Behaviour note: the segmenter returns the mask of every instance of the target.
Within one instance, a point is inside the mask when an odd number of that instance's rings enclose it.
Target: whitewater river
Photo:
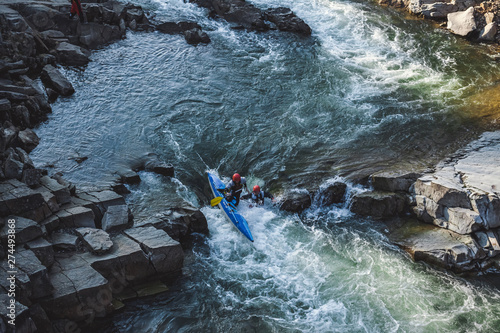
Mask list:
[[[339,177],[349,183],[348,196],[364,189],[353,181],[382,168],[400,164],[417,168],[427,167],[495,125],[497,107],[486,106],[481,96],[494,96],[500,76],[500,65],[490,57],[490,46],[469,44],[428,23],[370,2],[327,0],[250,0],[259,7],[288,6],[311,26],[313,34],[307,38],[281,32],[255,33],[231,29],[227,22],[208,19],[206,11],[181,0],[136,0],[162,21],[194,20],[200,23],[213,41],[209,45],[189,46],[182,36],[153,33],[128,32],[126,39],[94,52],[91,63],[83,70],[63,69],[77,91],[75,95],[57,100],[49,120],[36,129],[42,141],[31,155],[36,164],[64,173],[65,178],[81,186],[109,183],[119,171],[133,166],[140,158],[152,152],[175,166],[175,179],[141,171],[142,184],[129,187],[132,192],[127,198],[137,221],[158,213],[184,200],[200,208],[208,220],[210,235],[197,237],[192,247],[186,250],[184,277],[164,296],[129,303],[125,311],[114,316],[105,332],[500,332],[500,291],[415,263],[388,240],[385,225],[351,215],[345,205],[322,207],[316,203],[301,215],[283,213],[275,207],[253,208],[242,202],[242,214],[247,217],[255,239],[253,244],[245,240],[217,209],[208,206],[207,169],[227,179],[236,170],[248,177],[250,185],[261,184],[278,194],[284,189],[324,186]],[[77,156],[89,158],[81,164],[74,162]]]

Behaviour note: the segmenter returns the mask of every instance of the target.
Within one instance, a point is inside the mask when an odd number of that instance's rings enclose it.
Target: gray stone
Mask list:
[[[20,139],[21,146],[26,152],[30,153],[37,146],[38,146],[40,140],[36,134],[35,132],[28,128],[24,130],[19,132],[18,135],[19,141]]]
[[[320,188],[319,194],[321,203],[319,204],[327,206],[337,203],[341,203],[343,200],[347,189],[347,185],[341,182],[335,182],[335,183],[328,185],[324,188]]]
[[[99,229],[89,228],[79,228],[75,230],[79,235],[83,242],[90,251],[96,254],[101,254],[105,253],[109,251],[113,245],[113,243],[110,238],[109,234],[103,230]]]
[[[471,7],[465,11],[462,11],[448,14],[447,17],[448,19],[447,28],[455,34],[462,36],[467,36],[468,34],[476,29],[476,24],[474,16],[474,7]]]
[[[145,164],[145,170],[153,172],[159,174],[171,177],[174,177],[174,168],[172,164],[160,161],[156,159],[148,160]]]
[[[43,238],[38,238],[38,239],[31,241],[26,244],[26,247],[31,250],[44,266],[49,267],[54,263],[54,251],[51,243]]]
[[[51,242],[54,248],[54,249],[58,250],[67,251],[76,251],[78,243],[78,237],[76,236],[65,233],[53,233],[51,236]]]
[[[280,209],[285,211],[292,212],[299,212],[305,210],[311,206],[311,198],[309,192],[305,191],[300,192],[294,191],[285,194],[281,204]]]
[[[0,153],[2,153],[6,151],[11,145],[13,141],[17,138],[18,132],[15,127],[6,127],[0,126]]]
[[[120,173],[120,175],[121,181],[126,184],[137,184],[141,182],[140,176],[135,172],[131,170],[127,170]]]
[[[30,280],[32,287],[32,298],[35,299],[41,298],[49,295],[53,292],[53,287],[51,283],[49,278],[47,268],[41,264],[41,263],[32,251],[28,250],[24,250],[22,251],[17,251],[16,260],[16,266],[21,270],[27,274]]]
[[[201,43],[207,44],[211,42],[211,41],[207,33],[203,32],[201,29],[193,28],[195,29],[188,30],[183,33],[187,43],[194,45]]]
[[[40,181],[40,182],[44,188],[45,188],[56,196],[57,200],[60,205],[66,204],[71,202],[71,194],[69,188],[62,185],[54,179],[51,178],[47,176],[43,176]]]
[[[165,274],[178,272],[181,270],[184,258],[184,254],[180,243],[172,239],[165,231],[157,229],[153,227],[141,227],[126,230],[125,234],[140,244],[141,248],[145,251],[151,263],[154,267],[156,272],[160,274]]]
[[[57,262],[59,269],[51,272],[50,278],[55,288],[54,294],[49,298],[42,301],[41,304],[49,316],[53,318],[65,318],[76,321],[88,320],[97,317],[103,317],[111,311],[112,293],[110,287],[109,282],[86,262],[76,255],[67,259],[62,259]]]
[[[40,182],[42,175],[42,170],[40,169],[24,169],[22,175],[22,181],[30,187],[37,187],[40,183]]]
[[[49,234],[58,229],[59,229],[60,225],[60,221],[58,217],[54,215],[51,216],[41,222],[41,225],[46,229]]]
[[[420,177],[419,173],[403,171],[381,171],[376,173],[371,176],[372,184],[375,190],[379,191],[396,192],[401,191],[408,192],[412,184]]]
[[[15,220],[15,236],[16,244],[23,244],[37,238],[42,236],[43,232],[38,223],[34,221],[22,217],[14,216],[10,216],[5,219],[8,220]],[[0,238],[2,239],[2,243],[6,242],[9,229],[7,223],[0,232]]]
[[[354,196],[350,208],[351,211],[357,214],[365,216],[370,216],[376,218],[386,218],[395,217],[405,212],[405,208],[407,204],[407,199],[402,195],[390,192],[365,192]]]
[[[479,37],[480,40],[489,41],[491,42],[495,40],[498,30],[496,22],[492,22],[488,24],[481,30]]]
[[[476,262],[481,259],[485,258],[486,254],[476,243],[470,235],[460,235],[448,230],[428,225],[411,224],[405,226],[400,230],[391,235],[391,239],[406,250],[416,261],[423,261],[444,268],[459,272],[473,270],[476,266]]]
[[[30,317],[30,313],[28,307],[20,303],[15,299],[11,298],[6,294],[0,294],[0,301],[3,306],[0,309],[0,331],[8,333],[12,332],[25,333],[33,333],[37,332],[37,328],[34,323]],[[12,318],[6,315],[11,314],[10,309],[6,308],[10,305],[11,300],[14,300],[15,329],[11,329],[11,325],[7,324],[9,328],[2,331],[2,321],[8,323]]]
[[[11,215],[16,215],[32,219],[39,222],[45,218],[43,212],[45,203],[42,196],[38,193],[36,193],[31,190],[23,183],[18,182],[24,185],[0,194],[0,211],[4,216]]]
[[[129,209],[127,205],[117,205],[113,206],[109,206],[102,220],[102,229],[106,231],[116,231],[126,229],[130,224],[129,213]]]
[[[92,267],[110,281],[113,291],[121,289],[131,284],[137,284],[156,276],[156,271],[144,252],[141,248],[139,244],[126,236],[120,234],[112,239],[114,245],[109,252],[99,256],[87,253],[82,256],[85,260],[91,263]]]
[[[56,48],[59,60],[63,63],[67,65],[77,66],[81,66],[86,65],[90,61],[89,57],[90,53],[86,50],[85,50],[80,47],[66,42],[61,42]]]
[[[59,219],[61,224],[66,227],[86,227],[95,228],[94,215],[93,211],[91,209],[83,207],[72,207],[70,208],[62,209],[55,214]]]
[[[454,3],[438,2],[427,4],[422,4],[421,9],[421,13],[424,17],[433,19],[437,19],[446,18],[448,14],[458,11],[458,7]]]
[[[41,74],[41,78],[44,84],[48,87],[52,88],[58,93],[63,96],[67,96],[72,95],[75,91],[71,83],[53,66],[49,64],[44,67]]]

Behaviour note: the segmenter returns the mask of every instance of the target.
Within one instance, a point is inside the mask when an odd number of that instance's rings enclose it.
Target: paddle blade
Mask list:
[[[215,206],[219,204],[223,198],[221,197],[217,197],[213,199],[212,199],[210,203],[212,207]]]

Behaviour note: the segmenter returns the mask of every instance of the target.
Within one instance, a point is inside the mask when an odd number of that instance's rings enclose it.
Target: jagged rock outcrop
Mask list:
[[[263,10],[243,0],[217,0],[213,1],[203,0],[190,0],[200,6],[208,9],[210,17],[218,17],[224,19],[229,22],[235,24],[234,28],[239,28],[251,31],[260,31],[277,30],[293,32],[298,34],[307,36],[311,35],[311,29],[303,20],[299,18],[288,8],[280,7]]]

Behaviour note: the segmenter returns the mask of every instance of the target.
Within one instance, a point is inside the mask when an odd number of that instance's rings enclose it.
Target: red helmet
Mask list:
[[[241,180],[241,176],[237,173],[235,173],[232,178],[233,181],[236,182],[240,182]]]
[[[253,192],[259,193],[260,191],[260,186],[256,185],[253,187]]]

